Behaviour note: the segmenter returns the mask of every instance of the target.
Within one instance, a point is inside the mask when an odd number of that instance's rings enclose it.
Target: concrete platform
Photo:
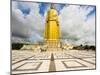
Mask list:
[[[95,58],[95,52],[91,50],[88,51],[84,50],[73,50],[59,51],[55,51],[39,52],[34,52],[31,50],[12,50],[12,74],[20,74],[22,75],[26,74],[24,75],[29,74],[27,75],[40,72],[49,72],[62,71],[66,71],[81,70],[86,69],[84,70],[89,69],[95,69],[96,65]]]

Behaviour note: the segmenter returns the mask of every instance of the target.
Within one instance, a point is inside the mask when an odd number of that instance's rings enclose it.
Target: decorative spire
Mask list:
[[[51,9],[54,9],[55,8],[53,3],[51,3],[50,6]]]

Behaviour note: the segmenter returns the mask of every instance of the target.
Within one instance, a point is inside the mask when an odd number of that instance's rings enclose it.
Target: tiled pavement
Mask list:
[[[30,50],[13,50],[12,53],[12,74],[31,74],[39,72],[46,72],[61,71],[75,70],[88,69],[95,69],[95,52],[90,50],[89,51],[79,50],[81,51],[77,50],[70,50],[62,51],[44,52],[38,53],[40,52],[34,52]]]

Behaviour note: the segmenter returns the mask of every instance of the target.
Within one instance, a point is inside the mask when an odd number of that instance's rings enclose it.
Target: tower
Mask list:
[[[45,28],[44,35],[45,43],[50,47],[58,47],[60,44],[60,39],[59,41],[60,37],[60,30],[59,26],[58,13],[56,9],[55,9],[53,4],[51,4],[50,8],[47,13],[46,20]]]

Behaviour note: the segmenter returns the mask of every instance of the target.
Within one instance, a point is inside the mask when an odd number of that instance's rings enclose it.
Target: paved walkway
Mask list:
[[[39,72],[48,72],[63,71],[75,70],[90,69],[95,69],[95,52],[90,50],[91,51],[77,50],[73,50],[61,51],[49,52],[51,51],[47,52],[43,52],[39,53],[40,52],[34,52],[30,50],[13,50],[12,53],[12,74],[31,74]]]

